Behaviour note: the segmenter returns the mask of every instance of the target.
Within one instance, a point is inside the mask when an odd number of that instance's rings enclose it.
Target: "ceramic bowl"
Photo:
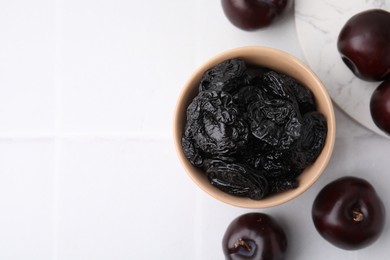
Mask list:
[[[178,99],[175,111],[174,120],[174,140],[178,157],[187,173],[200,188],[216,199],[225,203],[236,206],[246,208],[264,208],[271,207],[285,203],[299,196],[313,185],[324,171],[331,157],[334,146],[336,129],[333,105],[326,88],[321,81],[311,69],[301,61],[289,54],[280,50],[267,47],[253,46],[249,46],[228,50],[213,57],[196,69],[185,84]],[[249,198],[234,196],[224,192],[211,185],[203,170],[193,166],[187,159],[184,154],[181,145],[181,140],[186,121],[186,111],[188,106],[197,94],[200,81],[202,75],[205,71],[223,61],[232,58],[240,58],[249,63],[269,68],[281,73],[288,75],[310,89],[315,97],[317,105],[317,109],[326,117],[328,130],[324,147],[315,162],[304,170],[298,177],[299,187],[283,192],[270,195],[260,200],[254,200]]]

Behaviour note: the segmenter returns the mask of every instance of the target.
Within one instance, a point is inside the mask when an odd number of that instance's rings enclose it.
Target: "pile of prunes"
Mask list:
[[[246,64],[242,59],[234,58],[225,61],[208,70],[203,74],[199,86],[199,92],[187,109],[187,119],[182,139],[183,152],[192,165],[203,169],[211,184],[223,191],[233,195],[259,200],[269,195],[298,187],[297,177],[305,168],[313,163],[320,153],[324,145],[327,133],[327,125],[325,117],[317,110],[314,96],[310,90],[289,76],[282,74],[270,69]]]

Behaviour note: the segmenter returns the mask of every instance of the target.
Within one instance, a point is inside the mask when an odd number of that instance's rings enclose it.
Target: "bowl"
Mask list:
[[[336,128],[334,111],[332,102],[326,89],[322,82],[310,68],[298,59],[283,51],[268,47],[254,46],[247,46],[228,50],[216,55],[204,63],[193,73],[185,84],[179,96],[174,114],[174,139],[177,155],[186,172],[199,187],[214,198],[222,202],[235,206],[245,208],[266,208],[271,207],[285,203],[299,196],[312,186],[318,179],[326,167],[329,161],[333,151],[335,139]],[[313,92],[317,105],[317,110],[325,116],[328,130],[324,146],[321,152],[315,162],[304,170],[298,177],[299,185],[297,188],[267,196],[260,200],[254,200],[249,198],[236,196],[226,193],[211,185],[203,170],[193,166],[185,156],[181,146],[181,141],[186,121],[186,111],[188,106],[197,94],[201,77],[205,71],[223,61],[232,58],[240,58],[249,63],[272,69],[276,71],[290,76],[308,88]]]

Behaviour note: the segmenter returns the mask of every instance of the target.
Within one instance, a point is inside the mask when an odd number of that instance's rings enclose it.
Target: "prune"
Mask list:
[[[252,85],[248,85],[240,88],[238,90],[233,96],[233,102],[238,105],[239,112],[244,116],[248,115],[247,114],[248,108],[248,104],[251,104],[257,101],[263,101],[264,99],[262,95],[263,95],[261,89],[257,86]]]
[[[274,71],[270,71],[266,73],[265,73],[263,77],[263,90],[270,98],[271,99],[286,99],[291,101],[291,97],[292,93],[289,92],[291,91],[286,84],[287,78],[282,76],[282,75]]]
[[[270,70],[270,69],[262,67],[255,66],[250,64],[246,64],[246,77],[248,81],[249,84],[253,83],[256,85],[261,81],[265,73],[269,72]]]
[[[203,165],[203,157],[204,157],[198,147],[195,147],[195,145],[192,140],[191,135],[191,131],[187,131],[190,129],[188,127],[186,133],[182,138],[182,148],[185,155],[190,162],[195,166],[199,167]]]
[[[299,107],[300,113],[303,114],[316,110],[316,105],[314,97],[311,91],[292,78],[286,75],[278,73],[274,71],[271,71],[264,75],[264,80],[266,84],[263,85],[267,88],[269,93],[273,94],[277,98],[285,98],[293,102],[297,102]],[[295,98],[291,98],[292,95]]]
[[[248,131],[247,124],[239,117],[237,117],[238,111],[236,105],[232,102],[232,98],[227,92],[208,91],[201,91],[194,99],[187,109],[187,122],[184,135],[182,140],[184,153],[189,160],[196,166],[201,166],[203,162],[202,158],[206,155],[211,156],[215,156],[219,155],[224,156],[232,154],[238,149],[246,144],[248,135]]]
[[[272,188],[269,191],[270,194],[277,193],[285,191],[292,189],[297,188],[299,184],[297,180],[294,178],[288,179],[274,179],[270,180],[270,185],[268,185]]]
[[[193,165],[203,169],[211,184],[225,192],[237,196],[243,196],[255,199],[260,199],[270,194],[296,188],[299,184],[296,178],[304,169],[315,161],[324,146],[327,132],[326,119],[322,114],[316,111],[315,100],[311,91],[292,78],[267,68],[256,67],[238,59],[229,59],[206,71],[201,80],[198,93],[187,109],[187,119],[182,140],[183,153]]]
[[[258,158],[258,163],[257,168],[260,168],[259,167],[265,171],[265,173],[266,177],[271,178],[283,178],[283,177],[288,175],[291,170],[291,166],[289,162],[289,157],[290,155],[284,151],[274,150],[269,150],[271,151],[266,151],[261,153]]]
[[[278,147],[282,149],[289,149],[292,143],[298,138],[299,138],[302,121],[294,105],[290,102],[280,99],[276,99],[272,100],[267,100],[251,103],[248,107],[248,115],[251,121],[250,128],[251,132],[254,136],[272,146]]]
[[[245,62],[239,59],[231,59],[219,64],[205,72],[202,77],[200,84],[199,91],[209,90],[222,91],[230,91],[235,88],[240,84],[240,81],[245,81],[245,76],[246,66]]]
[[[303,125],[301,135],[301,137],[297,143],[295,148],[296,152],[293,155],[293,161],[295,166],[302,169],[313,163],[318,156],[322,149],[325,143],[326,133],[327,133],[326,120],[324,116],[320,113],[315,111],[305,114],[303,118]]]
[[[233,195],[240,196],[248,197],[252,199],[259,199],[263,198],[268,191],[268,182],[262,174],[258,171],[254,170],[247,166],[242,164],[232,163],[227,163],[223,161],[219,160],[214,160],[207,162],[205,169],[206,173],[211,183],[211,184],[228,193]]]
[[[299,107],[299,110],[302,115],[306,113],[311,112],[316,110],[316,103],[313,95],[311,91],[310,90],[291,78],[288,77],[284,75],[285,80],[286,78],[285,83],[290,89],[294,95]]]

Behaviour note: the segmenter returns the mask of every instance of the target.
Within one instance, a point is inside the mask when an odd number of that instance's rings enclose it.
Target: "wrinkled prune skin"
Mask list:
[[[245,73],[246,69],[246,65],[244,61],[239,59],[232,59],[221,63],[210,69],[205,72],[202,77],[199,88],[200,92],[205,90],[226,91],[232,91],[242,83],[246,81],[246,75]]]
[[[302,120],[291,102],[285,101],[281,99],[276,99],[274,100],[267,100],[251,103],[248,108],[248,114],[251,121],[250,128],[251,132],[254,136],[272,146],[282,149],[289,149],[293,142],[299,137],[302,124]]]
[[[295,148],[295,152],[293,155],[292,161],[295,167],[303,169],[309,165],[313,163],[320,153],[325,143],[326,135],[327,131],[326,120],[324,116],[319,112],[313,111],[305,114],[303,118],[304,122],[304,127],[302,128],[301,137]]]
[[[268,190],[268,182],[265,178],[260,171],[257,171],[244,164],[232,163],[227,163],[223,161],[219,160],[211,160],[204,165],[206,165],[205,170],[209,180],[211,184],[215,186],[221,190],[235,196],[246,197],[257,200],[261,199],[267,194]]]
[[[186,133],[182,138],[182,147],[184,154],[191,164],[197,167],[201,167],[203,164],[203,159],[204,157],[198,147],[195,147],[195,146],[190,135],[190,131],[186,131]]]
[[[292,78],[272,70],[247,64],[242,59],[231,59],[223,62],[205,72],[199,86],[199,92],[187,109],[187,119],[182,140],[183,153],[193,165],[203,169],[211,184],[225,192],[237,196],[242,196],[257,200],[271,194],[281,192],[298,187],[299,183],[297,178],[304,169],[313,163],[319,155],[325,143],[327,132],[327,125],[325,117],[317,111],[315,99],[311,91]]]
[[[316,110],[316,105],[314,97],[311,91],[292,78],[286,75],[278,73],[274,71],[271,71],[264,75],[264,82],[268,93],[272,93],[275,97],[284,98],[294,102],[296,101],[299,108],[300,113],[303,114]],[[290,97],[294,96],[294,98]]]
[[[227,156],[236,152],[240,148],[245,146],[248,138],[248,128],[246,122],[237,116],[238,112],[237,106],[233,103],[232,98],[228,93],[208,90],[199,93],[193,100],[187,110],[187,122],[182,142],[183,150],[187,158],[196,166],[202,166],[203,162],[203,157],[217,156]]]
[[[274,179],[270,180],[270,185],[268,185],[272,188],[269,191],[270,194],[278,193],[281,192],[296,188],[297,188],[299,184],[297,180],[293,178],[289,179],[287,178],[283,178],[281,179]]]
[[[298,104],[300,112],[302,115],[309,112],[315,111],[317,108],[314,96],[310,90],[291,78],[287,78],[289,79],[285,81],[288,86],[294,94],[296,100]],[[284,75],[285,79],[286,78],[288,77]]]
[[[292,169],[289,163],[289,158],[290,154],[286,152],[278,150],[270,150],[259,155],[258,160],[258,164],[256,168],[260,168],[264,170],[267,177],[275,179],[282,178],[289,174]]]
[[[250,85],[239,88],[238,91],[232,96],[234,104],[237,104],[240,113],[243,117],[247,117],[248,113],[247,114],[248,108],[248,104],[251,104],[255,102],[264,100],[263,95],[261,89],[254,85]]]
[[[285,99],[291,101],[292,101],[291,97],[293,94],[290,89],[286,83],[286,78],[284,77],[280,74],[274,71],[270,71],[266,73],[265,73],[263,77],[263,90],[271,100],[273,96],[273,98],[280,99]]]

